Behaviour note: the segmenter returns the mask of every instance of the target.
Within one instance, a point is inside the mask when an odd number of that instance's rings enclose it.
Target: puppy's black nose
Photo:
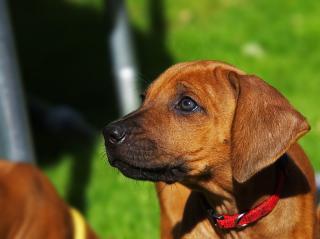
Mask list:
[[[119,143],[123,141],[126,135],[125,129],[122,127],[115,125],[108,125],[103,131],[104,136],[105,140],[113,144]]]

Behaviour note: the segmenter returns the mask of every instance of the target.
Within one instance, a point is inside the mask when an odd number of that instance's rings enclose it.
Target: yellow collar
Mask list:
[[[73,239],[86,239],[86,225],[85,221],[83,217],[80,213],[79,211],[74,208],[70,207],[70,213],[72,218],[73,230]]]

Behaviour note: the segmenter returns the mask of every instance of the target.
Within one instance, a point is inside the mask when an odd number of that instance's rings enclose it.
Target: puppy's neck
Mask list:
[[[256,175],[246,182],[241,184],[237,182],[232,178],[231,169],[228,174],[224,173],[224,178],[222,181],[220,175],[216,175],[214,179],[207,182],[202,185],[203,190],[203,194],[209,206],[213,209],[216,214],[223,214],[232,215],[237,213],[241,213],[249,210],[255,207],[274,193],[275,189],[277,185],[277,170],[280,170],[274,165],[260,172]],[[230,175],[226,178],[225,175]]]

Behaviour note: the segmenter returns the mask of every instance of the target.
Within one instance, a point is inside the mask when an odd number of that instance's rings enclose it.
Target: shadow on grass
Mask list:
[[[140,69],[143,77],[144,83],[143,87],[144,87],[158,76],[160,73],[173,64],[173,60],[170,53],[167,49],[165,44],[166,38],[166,31],[167,27],[164,15],[164,5],[162,0],[149,0],[149,9],[150,27],[149,32],[145,34],[138,31],[133,31],[134,35],[137,53],[138,60],[140,64]]]
[[[68,202],[83,211],[86,210],[85,198],[87,185],[91,175],[91,160],[95,142],[94,138],[83,132],[79,132],[69,125],[64,123],[52,129],[49,117],[56,116],[55,111],[51,112],[52,107],[71,108],[83,115],[86,121],[99,128],[104,122],[112,119],[117,113],[114,100],[114,96],[105,41],[105,26],[103,16],[95,10],[81,7],[59,0],[34,0],[26,1],[12,0],[10,4],[11,13],[16,40],[21,70],[32,119],[32,125],[38,162],[41,166],[55,163],[57,158],[63,155],[69,155],[73,158],[71,175],[69,177],[67,198]]]
[[[63,155],[71,155],[73,159],[72,170],[69,181],[67,201],[84,212],[86,208],[86,188],[91,176],[91,161],[96,142],[96,135],[76,129],[69,122],[61,127],[53,128],[47,115],[55,115],[53,108],[66,108],[71,109],[81,114],[85,122],[92,126],[94,132],[98,132],[106,123],[118,117],[116,98],[113,89],[110,56],[107,44],[107,37],[112,28],[112,22],[108,0],[106,3],[107,9],[106,13],[97,9],[74,4],[70,1],[54,0],[33,0],[27,1],[13,0],[9,2],[21,71],[28,102],[38,162],[42,166],[53,164]],[[172,64],[172,60],[165,46],[166,27],[163,15],[163,4],[161,0],[149,0],[149,8],[151,24],[149,33],[144,33],[132,28],[139,65],[139,72],[144,76],[144,80],[150,81],[158,74],[168,66]]]

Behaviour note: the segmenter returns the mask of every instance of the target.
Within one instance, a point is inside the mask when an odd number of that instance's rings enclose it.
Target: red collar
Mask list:
[[[278,182],[276,188],[275,193],[256,207],[248,211],[241,213],[232,215],[228,215],[222,214],[223,215],[218,215],[214,213],[213,209],[210,208],[208,211],[209,212],[209,216],[217,227],[221,229],[232,229],[245,227],[248,225],[257,221],[271,212],[274,208],[279,200],[280,196],[284,183],[285,176],[283,170],[280,170],[278,177]]]

